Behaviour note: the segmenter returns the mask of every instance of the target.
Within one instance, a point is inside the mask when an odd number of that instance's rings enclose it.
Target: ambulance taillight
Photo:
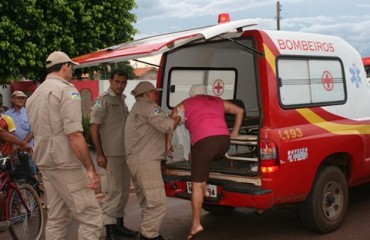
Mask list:
[[[261,172],[264,173],[271,173],[275,172],[279,170],[279,160],[277,147],[275,143],[269,140],[265,139],[261,139],[260,142],[260,150],[261,168]]]
[[[220,15],[219,13],[218,19],[218,23],[221,23],[230,22],[230,17],[228,13],[221,13]]]

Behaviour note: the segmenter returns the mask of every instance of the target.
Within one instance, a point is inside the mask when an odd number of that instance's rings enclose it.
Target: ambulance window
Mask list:
[[[293,107],[293,105],[321,105],[338,103],[345,100],[345,90],[343,69],[340,61],[336,59],[294,59],[282,58],[278,60],[278,74],[280,101],[284,107]]]
[[[207,93],[209,95],[218,96],[224,99],[233,99],[235,90],[236,74],[236,69],[179,69],[173,68],[170,72],[169,79],[169,107],[172,108],[185,99],[189,97],[189,90],[193,84],[201,84],[206,85]]]
[[[370,65],[366,66],[365,65],[365,69],[368,79],[370,76]]]

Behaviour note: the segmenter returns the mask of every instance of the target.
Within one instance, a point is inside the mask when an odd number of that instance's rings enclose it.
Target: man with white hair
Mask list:
[[[11,96],[11,100],[13,105],[13,107],[5,112],[5,116],[6,115],[10,116],[13,120],[15,125],[15,136],[19,139],[26,142],[31,146],[34,144],[33,133],[28,120],[25,105],[27,99],[27,95],[22,91],[14,91]],[[31,156],[25,156],[29,163],[29,173],[37,179],[36,170],[36,166]]]

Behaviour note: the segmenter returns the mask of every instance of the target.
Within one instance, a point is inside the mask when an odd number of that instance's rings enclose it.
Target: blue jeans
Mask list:
[[[31,176],[37,175],[36,174],[36,166],[34,162],[33,161],[32,156],[30,156],[28,157],[29,163],[30,172]]]

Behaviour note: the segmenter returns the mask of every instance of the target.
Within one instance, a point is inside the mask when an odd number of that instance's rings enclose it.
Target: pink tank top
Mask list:
[[[226,124],[224,117],[225,112],[223,100],[221,98],[212,96],[204,95],[198,95],[184,100],[185,114],[186,119],[185,125],[188,129],[191,135],[191,142],[193,146],[197,141],[210,136],[225,135],[229,135],[229,131]]]

